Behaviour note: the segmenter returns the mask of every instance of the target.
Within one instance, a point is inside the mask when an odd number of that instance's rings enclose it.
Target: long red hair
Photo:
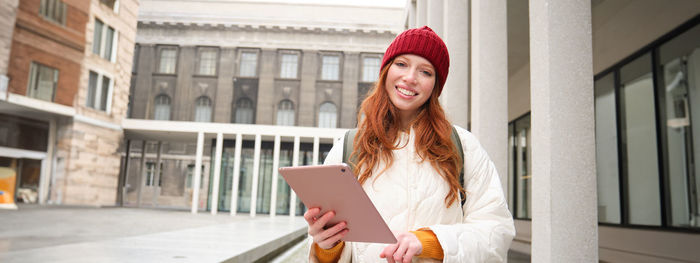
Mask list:
[[[385,87],[388,70],[395,61],[391,60],[381,71],[378,80],[368,96],[362,103],[358,114],[359,128],[354,140],[354,149],[349,159],[354,165],[354,173],[358,175],[358,181],[362,184],[372,176],[373,169],[382,161],[389,167],[393,162],[392,151],[404,147],[399,144],[398,137],[401,125],[398,110],[390,100]],[[429,99],[419,108],[417,116],[410,125],[414,130],[416,152],[423,161],[429,161],[433,167],[449,184],[450,190],[445,199],[446,206],[450,207],[454,201],[458,199],[460,193],[465,194],[458,175],[463,163],[451,139],[452,127],[438,101],[438,80],[436,79],[435,87]]]

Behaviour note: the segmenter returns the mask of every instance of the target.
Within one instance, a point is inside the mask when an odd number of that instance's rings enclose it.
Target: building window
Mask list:
[[[596,164],[598,200],[598,218],[599,222],[612,223],[621,223],[620,209],[618,152],[617,149],[618,142],[617,131],[617,117],[615,113],[616,97],[614,90],[615,84],[614,74],[607,74],[609,75],[595,81],[594,85],[595,101],[595,124],[596,152]]]
[[[695,40],[700,38],[700,27],[695,20],[692,25],[683,25],[675,36],[668,36],[639,51],[635,55],[595,76],[596,162],[598,186],[598,213],[600,222],[646,227],[653,226],[668,228],[700,229],[700,200],[698,196],[700,168],[699,147],[700,129],[692,129],[694,123],[700,123],[700,86],[696,77],[700,74],[700,44]]]
[[[66,6],[64,2],[60,0],[41,0],[39,14],[46,19],[62,25],[65,25],[66,10]]]
[[[513,178],[509,178],[509,188],[514,199],[509,202],[514,203],[513,214],[514,218],[529,219],[532,215],[531,211],[532,175],[531,154],[530,113],[514,121],[509,124],[509,159],[508,163],[509,167],[509,175]]]
[[[175,73],[176,65],[177,59],[176,61],[177,50],[174,48],[164,48],[160,50],[159,72],[160,73],[169,74],[173,74]]]
[[[255,52],[241,52],[240,59],[240,61],[239,76],[244,77],[256,77],[257,75],[257,53]]]
[[[322,73],[321,80],[339,80],[340,60],[339,56],[333,55],[323,55],[322,58]]]
[[[362,77],[362,81],[365,82],[375,82],[378,78],[380,70],[380,62],[381,64],[380,58],[376,57],[365,57],[364,59],[363,57]]]
[[[319,109],[318,126],[320,128],[337,128],[337,108],[335,104],[331,102],[325,102],[321,104]]]
[[[57,86],[58,80],[59,71],[57,69],[50,67],[34,62],[32,62],[30,66],[30,77],[28,89],[28,96],[34,98],[47,101],[53,102]]]
[[[198,74],[203,75],[216,75],[217,61],[217,50],[212,48],[201,48],[199,54],[199,67]]]
[[[280,75],[281,78],[296,79],[298,75],[297,73],[298,65],[298,55],[296,54],[292,54],[286,53],[288,54],[282,54],[281,58]]]
[[[211,115],[212,110],[211,101],[208,97],[204,96],[200,96],[196,101],[195,112],[195,122],[210,122],[212,113]]]
[[[100,3],[113,10],[116,12],[118,5],[118,0],[100,0]]]
[[[112,27],[105,24],[101,21],[99,19],[95,19],[95,26],[93,40],[93,53],[107,60],[114,62],[117,41],[116,32]]]
[[[105,76],[92,71],[90,71],[89,76],[89,82],[86,106],[95,109],[101,110],[107,112],[110,107],[111,101],[111,96],[113,85],[113,83],[111,79]]]
[[[138,67],[139,58],[140,50],[140,45],[136,44],[134,48],[132,62],[132,73],[137,73]]]
[[[246,98],[240,98],[236,103],[234,123],[249,124],[254,124],[254,107],[253,103],[250,99]]]
[[[294,105],[292,101],[288,100],[283,100],[278,104],[277,117],[276,123],[277,125],[286,126],[294,126],[295,124],[295,114]]]
[[[194,178],[194,167],[196,166],[191,164],[187,166],[187,171],[185,179],[185,185],[186,189],[191,189],[194,183],[192,179]],[[200,183],[200,189],[204,188],[204,180],[205,168],[202,164],[201,168]]]
[[[170,97],[164,94],[163,94],[156,96],[155,100],[154,115],[154,119],[157,120],[170,120],[171,101]]]
[[[148,186],[154,186],[156,178],[155,177],[156,167],[155,163],[151,162],[147,162],[146,165],[146,176],[145,185]],[[163,163],[160,163],[160,166],[158,180],[158,186],[162,186],[163,167]]]

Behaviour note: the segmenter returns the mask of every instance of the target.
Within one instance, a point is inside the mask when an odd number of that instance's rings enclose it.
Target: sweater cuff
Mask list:
[[[416,231],[411,231],[418,239],[422,245],[422,252],[417,256],[420,258],[431,258],[439,260],[443,260],[444,256],[443,250],[436,236],[431,229],[423,228]]]
[[[340,256],[345,244],[343,240],[330,249],[323,249],[319,247],[316,243],[313,243],[313,245],[314,251],[320,263],[325,263],[336,262],[339,260]]]

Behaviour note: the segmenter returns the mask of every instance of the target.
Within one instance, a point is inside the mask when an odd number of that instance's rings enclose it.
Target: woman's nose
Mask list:
[[[417,70],[413,69],[410,69],[406,71],[404,75],[404,81],[406,82],[413,83],[417,80],[416,79]]]

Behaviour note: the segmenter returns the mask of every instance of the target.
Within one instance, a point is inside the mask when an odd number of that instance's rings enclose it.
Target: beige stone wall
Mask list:
[[[0,75],[6,75],[9,62],[9,58],[16,15],[18,4],[18,0],[4,0],[0,5]]]
[[[56,174],[58,183],[53,186],[55,200],[63,204],[70,204],[99,206],[116,204],[120,166],[119,146],[123,139],[123,131],[118,128],[127,111],[137,17],[138,0],[120,0],[118,8],[112,9],[96,0],[91,0],[89,17],[86,28],[86,45],[83,58],[78,92],[74,99],[76,114],[89,121],[77,119],[70,123],[59,125],[57,156],[65,159],[65,164]],[[105,111],[86,107],[90,71],[109,77],[113,82],[110,107]],[[93,46],[95,19],[99,19],[105,24],[115,29],[117,33],[116,58],[113,62],[105,59],[93,53]]]

